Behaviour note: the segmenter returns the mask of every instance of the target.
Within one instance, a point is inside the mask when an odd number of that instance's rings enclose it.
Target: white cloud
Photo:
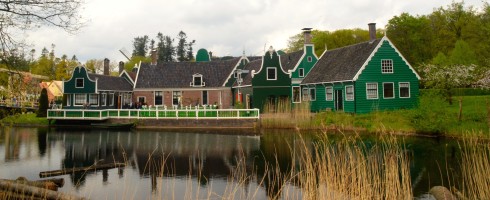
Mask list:
[[[345,0],[341,1],[321,0],[245,0],[241,1],[231,0],[214,0],[210,1],[192,0],[89,0],[82,12],[88,23],[77,35],[71,35],[53,27],[45,27],[29,33],[28,41],[34,44],[37,52],[41,51],[42,47],[50,48],[52,43],[57,44],[55,49],[58,54],[76,55],[81,61],[108,58],[114,61],[126,60],[117,50],[124,47],[131,52],[133,38],[137,36],[148,35],[153,38],[159,31],[174,38],[181,29],[186,33],[189,39],[196,39],[194,49],[205,48],[219,56],[233,55],[238,57],[245,48],[247,55],[261,55],[265,44],[266,48],[271,45],[278,49],[286,48],[289,37],[300,32],[301,28],[308,27],[324,30],[332,30],[352,28],[362,28],[367,29],[367,23],[376,22],[378,27],[382,27],[394,16],[406,12],[415,15],[429,14],[434,8],[451,4],[452,0],[427,1],[419,0],[404,1],[386,0]],[[467,0],[465,5],[473,5],[480,7],[483,3],[479,0]]]

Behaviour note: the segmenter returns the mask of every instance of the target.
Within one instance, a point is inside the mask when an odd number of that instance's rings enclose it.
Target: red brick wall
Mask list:
[[[222,90],[208,90],[208,104],[210,105],[215,104],[219,105],[220,101],[220,93],[221,95],[221,102],[222,104],[220,108],[230,108],[232,100],[232,93],[230,89],[226,89]],[[190,105],[194,106],[197,104],[202,105],[202,90],[196,90],[190,91],[182,90],[182,103],[185,107]],[[149,105],[154,105],[154,93],[150,91],[134,91],[133,96],[133,102],[136,102],[140,96],[146,97],[146,103]],[[172,91],[163,91],[164,105],[168,106],[168,107],[172,105]]]

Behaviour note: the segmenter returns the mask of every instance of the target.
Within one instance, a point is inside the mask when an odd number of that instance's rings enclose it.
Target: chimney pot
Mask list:
[[[368,24],[369,28],[369,32],[370,40],[376,40],[376,23],[370,23]]]
[[[311,39],[312,39],[311,32],[312,28],[303,28],[302,31],[303,29],[304,40],[304,44],[312,44]]]
[[[110,59],[106,58],[105,57],[103,65],[104,69],[104,70],[103,74],[105,75],[109,75],[109,60]]]

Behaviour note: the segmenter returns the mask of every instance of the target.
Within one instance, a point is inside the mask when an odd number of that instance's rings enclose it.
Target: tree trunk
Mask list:
[[[461,122],[462,118],[462,102],[463,100],[461,96],[459,99],[459,108],[458,121]]]

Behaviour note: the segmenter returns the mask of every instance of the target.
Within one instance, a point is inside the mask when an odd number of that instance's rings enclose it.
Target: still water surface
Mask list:
[[[22,176],[30,180],[39,180],[39,172],[65,168],[89,166],[98,163],[126,162],[131,164],[123,168],[103,170],[95,172],[69,174],[56,177],[65,179],[65,185],[59,190],[94,199],[148,199],[152,198],[165,199],[190,199],[216,197],[225,194],[230,188],[230,175],[239,165],[236,160],[244,160],[246,172],[256,171],[258,177],[265,172],[264,163],[273,163],[278,162],[282,169],[286,169],[291,161],[295,145],[302,137],[308,144],[315,141],[315,133],[306,133],[300,138],[296,132],[288,130],[267,130],[259,136],[233,134],[232,130],[228,134],[218,133],[205,133],[138,131],[121,132],[102,130],[60,130],[40,128],[2,128],[0,134],[0,179],[15,179]],[[409,137],[403,137],[405,146],[412,156],[410,167],[415,196],[420,196],[436,185],[448,185],[445,175],[449,173],[452,177],[451,181],[457,181],[458,177],[454,172],[460,169],[457,161],[458,145],[455,140]],[[237,188],[242,198],[267,199],[267,195],[274,192],[260,186],[258,178]],[[365,136],[363,141],[369,145],[378,142],[375,136]],[[289,192],[299,191],[296,185],[287,185]],[[165,160],[164,173],[162,169],[161,160]]]

